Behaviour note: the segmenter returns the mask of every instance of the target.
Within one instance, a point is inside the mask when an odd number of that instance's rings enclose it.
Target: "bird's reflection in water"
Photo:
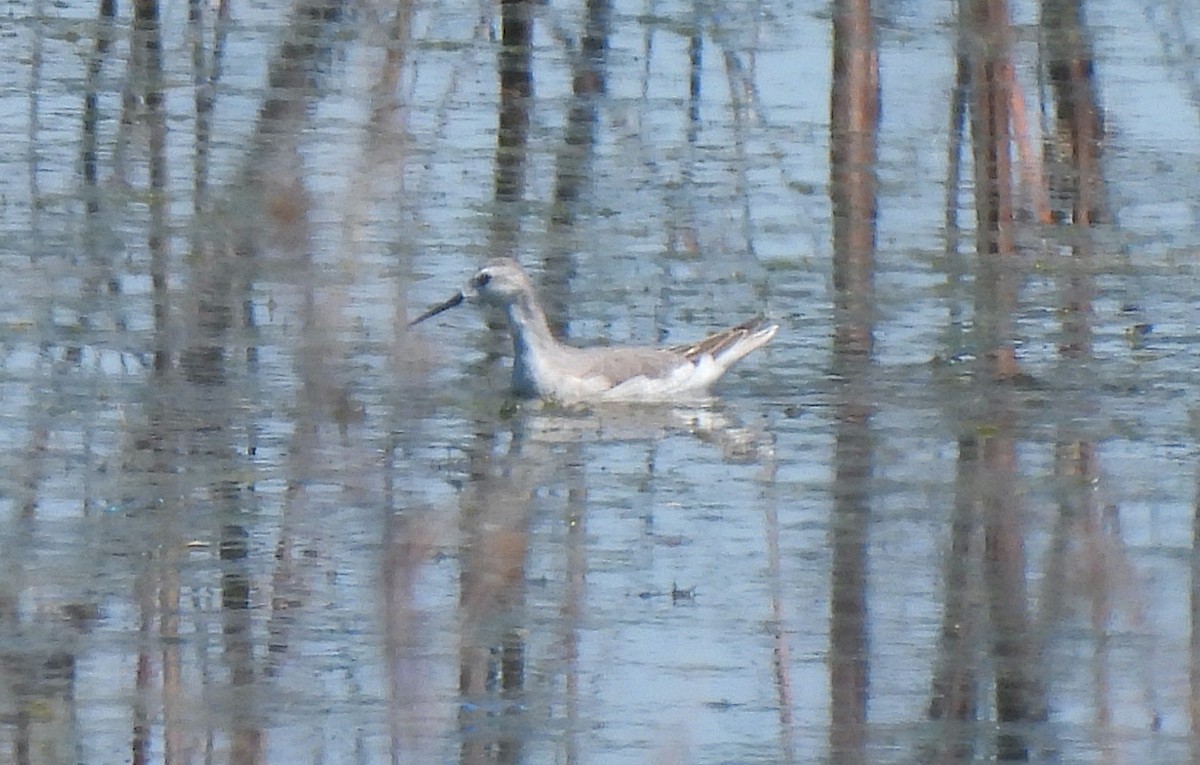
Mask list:
[[[724,461],[735,464],[771,463],[774,457],[774,439],[768,431],[744,425],[723,402],[712,400],[671,405],[607,405],[595,407],[561,407],[551,404],[530,404],[514,422],[514,436],[531,443],[552,444],[605,444],[622,442],[655,444],[668,437],[690,435],[719,449]]]

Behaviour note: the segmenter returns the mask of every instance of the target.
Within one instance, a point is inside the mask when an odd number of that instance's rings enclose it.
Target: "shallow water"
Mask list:
[[[0,291],[0,749],[15,762],[962,762],[984,759],[1174,763],[1194,758],[1199,669],[1195,617],[1197,172],[1200,104],[1186,51],[1197,8],[1089,3],[1084,20],[1105,128],[1100,176],[1108,220],[1092,225],[1018,223],[1017,249],[995,270],[976,249],[970,145],[947,213],[957,21],[949,7],[891,3],[876,9],[881,100],[869,313],[856,313],[837,273],[830,162],[831,8],[824,4],[617,4],[534,9],[528,101],[499,102],[500,9],[493,5],[354,6],[233,4],[228,24],[207,4],[195,24],[179,4],[134,36],[130,7],[103,23],[94,6],[10,2],[0,38],[0,254],[8,283]],[[407,331],[407,318],[450,294],[486,257],[515,255],[533,271],[553,319],[572,342],[684,342],[762,311],[783,325],[776,340],[732,371],[706,405],[564,408],[507,401],[507,340],[492,316],[463,307]],[[1054,143],[1051,98],[1039,76],[1038,6],[1014,4],[1012,59],[1039,151]],[[989,380],[994,334],[1003,336],[1020,372]],[[574,52],[604,39],[605,65],[590,71]]]

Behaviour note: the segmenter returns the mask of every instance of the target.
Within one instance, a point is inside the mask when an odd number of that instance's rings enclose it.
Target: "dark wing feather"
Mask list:
[[[763,316],[758,316],[742,323],[710,335],[692,344],[673,346],[666,349],[684,356],[690,360],[694,360],[704,355],[711,355],[715,357],[762,326],[765,320]]]

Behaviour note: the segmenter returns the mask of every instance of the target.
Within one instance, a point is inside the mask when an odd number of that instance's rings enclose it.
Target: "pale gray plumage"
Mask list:
[[[515,259],[499,258],[489,261],[468,281],[466,289],[415,318],[410,326],[467,301],[494,303],[506,310],[514,342],[513,388],[518,394],[570,402],[592,400],[652,401],[699,397],[737,361],[770,341],[779,328],[759,317],[706,337],[694,344],[665,347],[599,347],[582,349],[563,344],[553,337],[529,277]]]

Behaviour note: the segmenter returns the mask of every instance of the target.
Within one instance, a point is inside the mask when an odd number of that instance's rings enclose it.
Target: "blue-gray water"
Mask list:
[[[1013,740],[1035,761],[1177,763],[1194,757],[1200,670],[1195,624],[1197,204],[1200,176],[1195,3],[1085,5],[1105,133],[1101,176],[1111,221],[1095,226],[1022,224],[1011,328],[1022,376],[996,399],[978,385],[977,262],[969,172],[955,198],[959,240],[947,237],[946,208],[956,21],[951,4],[886,3],[876,8],[881,98],[872,354],[862,366],[839,360],[830,191],[831,8],[823,3],[615,2],[608,23],[604,95],[574,96],[572,67],[585,28],[583,5],[535,7],[528,135],[514,201],[497,189],[499,6],[438,3],[396,7],[233,2],[227,27],[208,3],[196,28],[181,3],[161,7],[161,78],[147,75],[127,7],[105,26],[95,5],[18,1],[0,19],[0,412],[0,760],[19,762],[957,762],[1008,756]],[[572,342],[682,342],[763,311],[783,325],[777,339],[722,380],[713,406],[568,409],[508,405],[505,338],[469,307],[408,330],[404,324],[496,253],[527,263]],[[1015,3],[1013,62],[1038,148],[1051,120],[1038,67],[1037,5]],[[1023,719],[998,722],[1015,652],[1036,691]],[[965,677],[967,722],[933,716],[940,678]],[[1065,305],[1083,294],[1088,351],[1074,354]],[[701,29],[696,117],[689,117],[689,43]],[[208,133],[197,115],[197,93],[213,98]],[[161,112],[142,97],[161,82]]]

